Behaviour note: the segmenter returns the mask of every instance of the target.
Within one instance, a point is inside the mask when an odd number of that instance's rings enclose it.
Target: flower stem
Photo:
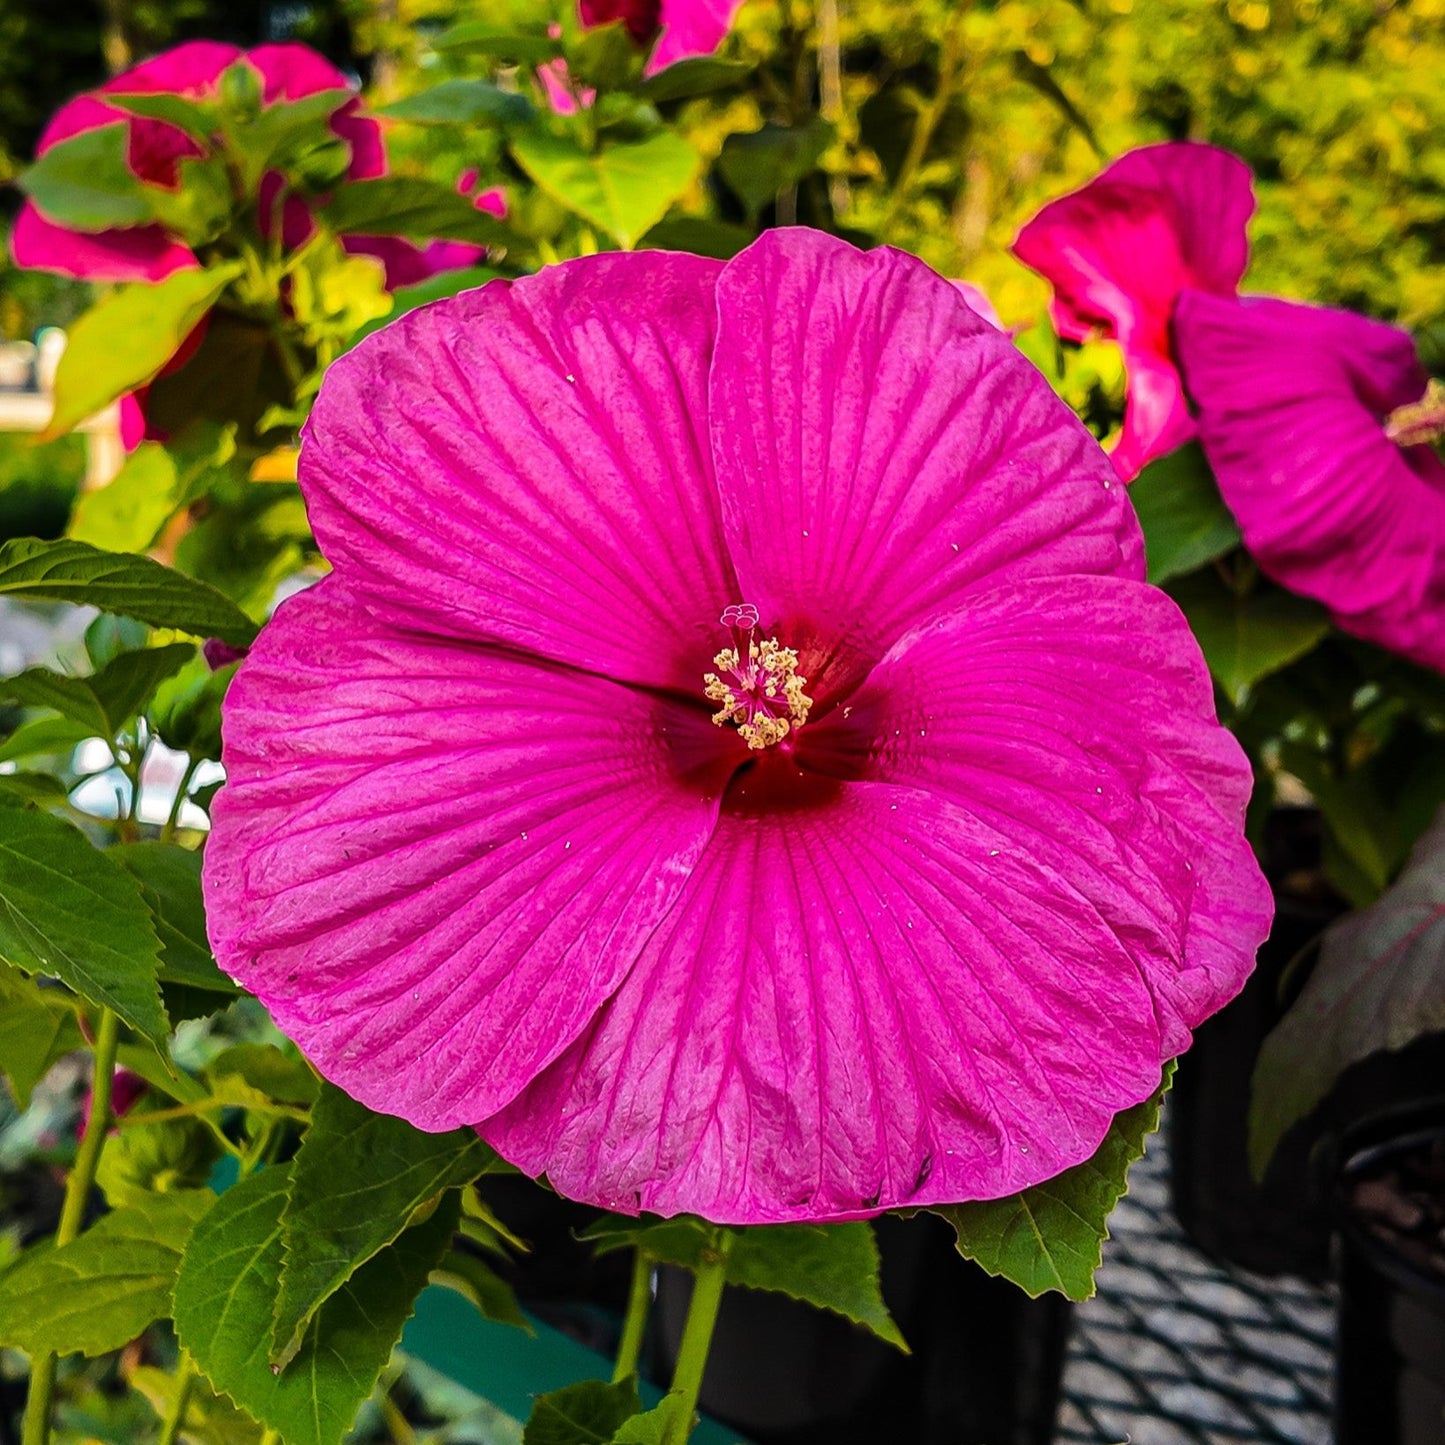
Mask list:
[[[72,1242],[79,1234],[112,1118],[111,1099],[119,1030],[118,1017],[109,1010],[102,1010],[95,1044],[90,1112],[74,1165],[67,1180],[59,1225],[54,1238],[57,1248]],[[56,1355],[47,1352],[32,1361],[32,1376],[23,1425],[22,1445],[46,1445],[50,1437],[50,1418],[56,1368]]]
[[[943,39],[937,84],[933,95],[917,120],[878,231],[884,240],[912,191],[916,175],[924,159],[928,146],[952,96],[955,85],[963,69],[966,19],[970,8],[969,0],[958,0],[953,9]]]
[[[612,1381],[618,1384],[636,1371],[646,1326],[648,1312],[651,1302],[652,1261],[642,1249],[635,1250],[629,1298]]]
[[[183,1353],[177,1371],[175,1396],[163,1422],[162,1429],[156,1445],[175,1445],[180,1433],[191,1394],[197,1379],[197,1372],[188,1355]]]
[[[694,1286],[669,1394],[676,1397],[663,1445],[684,1445],[691,1434],[708,1354],[725,1283],[727,1259],[735,1236],[725,1228],[717,1231],[713,1241],[704,1252],[695,1273]]]

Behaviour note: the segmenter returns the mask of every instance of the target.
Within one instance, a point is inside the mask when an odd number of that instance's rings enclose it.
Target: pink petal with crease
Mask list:
[[[868,254],[812,231],[775,229],[728,264],[718,285],[720,328],[711,384],[712,439],[728,540],[739,569],[741,592],[805,654],[801,670],[824,695],[852,684],[905,632],[1004,571],[1013,576],[1109,571],[1143,576],[1142,547],[1130,506],[1097,444],[1010,343],[970,309],[954,287],[914,258],[884,247]]]
[[[1123,433],[1114,454],[1116,468],[1125,480],[1193,435],[1169,339],[1169,322],[1180,293],[1186,286],[1232,296],[1248,262],[1246,227],[1254,208],[1250,171],[1236,155],[1195,142],[1172,142],[1131,151],[1081,189],[1048,204],[1021,229],[1013,247],[1018,258],[1044,276],[1055,288],[1050,311],[1059,334],[1078,341],[1100,334],[1121,344],[1130,377]]]
[[[1445,463],[1425,444],[1403,449],[1386,437],[1383,420],[1395,408],[1419,400],[1428,382],[1407,332],[1346,312],[1262,298],[1231,301],[1189,291],[1181,301],[1175,327],[1185,380],[1197,407],[1202,444],[1247,545],[1265,572],[1287,587],[1326,603],[1343,629],[1445,671]]]
[[[213,945],[223,968],[243,979],[323,1072],[362,1101],[436,1131],[468,1123],[502,1107],[579,1033],[619,982],[679,891],[712,829],[717,789],[676,764],[689,732],[711,728],[704,715],[600,679],[444,639],[402,636],[371,615],[335,574],[281,607],[244,662],[226,700],[224,757],[228,780],[206,851],[204,880]]]
[[[90,235],[67,230],[46,220],[29,200],[23,204],[10,235],[11,254],[17,266],[48,271],[87,280],[117,282],[140,281],[156,282],[179,270],[196,267],[199,263],[190,249],[170,239],[158,225],[106,231]]]
[[[415,310],[370,337],[330,368],[305,433],[299,478],[322,549],[381,616],[510,646],[626,680],[699,691],[701,670],[721,644],[716,619],[738,592],[721,529],[706,430],[706,378],[713,346],[715,261],[651,251],[637,257],[602,254]]]

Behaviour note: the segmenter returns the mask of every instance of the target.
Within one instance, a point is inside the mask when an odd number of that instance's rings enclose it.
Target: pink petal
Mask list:
[[[681,59],[711,54],[717,50],[728,32],[743,0],[662,0],[660,11],[661,34],[646,66],[647,75],[654,74]]]
[[[96,95],[87,93],[76,97],[64,104],[51,118],[44,129],[36,146],[37,157],[53,146],[78,135],[126,119],[126,113],[102,101]]]
[[[480,1132],[506,1157],[569,1195],[627,1211],[688,1212],[737,1223],[814,1219],[1008,1194],[1088,1158],[1115,1113],[1156,1088],[1162,1061],[1189,1044],[1189,1029],[1240,989],[1269,923],[1272,898],[1241,832],[1252,776],[1239,746],[1214,722],[1209,677],[1182,616],[1163,594],[1125,578],[1067,577],[1003,586],[902,640],[848,705],[801,732],[790,808],[758,763],[755,807],[741,778],[728,795],[715,837],[637,967],[574,1045]]]
[[[1233,302],[1190,291],[1181,301],[1175,327],[1188,389],[1197,406],[1201,441],[1248,547],[1266,573],[1289,588],[1326,603],[1343,629],[1445,671],[1445,465],[1427,445],[1401,449],[1385,435],[1386,414],[1421,397],[1428,381],[1405,331],[1349,313],[1256,297]]]
[[[711,386],[713,444],[728,536],[745,600],[759,605],[766,630],[800,651],[810,693],[832,696],[868,669],[901,635],[1006,569],[1012,577],[1092,572],[1142,576],[1142,547],[1131,508],[1098,446],[1013,345],[967,307],[954,286],[913,258],[885,248],[866,254],[815,231],[774,229],[728,264],[717,286],[720,326]]]
[[[246,52],[245,57],[261,76],[263,84],[262,103],[268,105],[281,101],[294,101],[329,90],[350,90],[354,88],[348,76],[310,47],[295,42],[261,45]]]
[[[370,337],[329,369],[302,443],[300,480],[323,551],[377,612],[403,625],[419,618],[428,629],[519,648],[618,678],[700,692],[701,670],[725,639],[715,621],[738,594],[722,535],[706,432],[706,373],[713,344],[715,261],[661,252],[644,256],[602,255],[555,266],[509,285],[499,282],[409,314]]]
[[[1006,331],[1004,326],[988,295],[983,289],[972,283],[956,278],[952,284],[956,287],[971,310],[981,317],[997,330]]]
[[[100,88],[102,92],[124,93],[171,93],[196,98],[210,91],[225,70],[245,53],[235,46],[211,41],[191,41],[172,48],[115,77]]]
[[[562,1194],[624,1211],[693,1212],[726,1224],[816,1220],[1007,1193],[1054,1174],[1092,1153],[1115,1111],[1158,1086],[1161,1046],[1147,991],[1125,948],[1103,927],[1086,899],[1063,889],[1051,870],[949,801],[916,788],[858,781],[811,810],[725,814],[676,905],[618,991],[574,1045],[504,1111],[478,1125],[484,1138],[528,1174],[542,1173]]]
[[[85,234],[71,231],[46,220],[29,200],[23,204],[11,232],[11,254],[17,266],[49,271],[86,280],[116,282],[158,281],[179,270],[199,265],[194,254],[155,225]]]
[[[1168,326],[1180,292],[1189,287],[1233,295],[1248,260],[1246,226],[1254,207],[1250,171],[1238,157],[1214,147],[1188,141],[1144,147],[1124,156],[1086,186],[1047,205],[1021,229],[1013,248],[1021,260],[1047,278],[1055,289],[1050,311],[1059,334],[1077,341],[1100,335],[1120,342],[1130,379],[1125,426],[1113,460],[1124,480],[1192,436],[1173,355]]]
[[[436,1131],[465,1124],[498,1110],[574,1038],[620,981],[681,888],[713,825],[718,779],[687,770],[687,738],[711,727],[703,713],[584,674],[497,653],[478,643],[398,634],[368,612],[335,574],[280,608],[243,664],[226,702],[224,762],[229,782],[218,799],[203,874],[213,945],[223,968],[251,988],[324,1074],[363,1102]]]

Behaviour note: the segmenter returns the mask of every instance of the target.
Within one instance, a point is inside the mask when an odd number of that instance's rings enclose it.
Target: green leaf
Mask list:
[[[689,143],[675,133],[663,129],[641,140],[608,145],[592,154],[572,140],[539,131],[516,137],[511,148],[515,160],[542,190],[628,248],[660,220],[672,203],[691,187],[701,166],[701,158]]]
[[[276,1296],[272,1358],[284,1362],[293,1356],[305,1325],[323,1301],[406,1228],[416,1211],[443,1191],[476,1178],[492,1155],[473,1130],[461,1129],[442,1134],[425,1134],[400,1118],[374,1113],[328,1084],[323,1087],[292,1171],[290,1193],[284,1215],[285,1261]]]
[[[70,230],[93,233],[115,228],[143,225],[153,218],[152,202],[140,179],[127,165],[128,124],[119,122],[82,133],[52,146],[18,177],[18,183],[46,218]]]
[[[454,1193],[445,1197],[432,1215],[366,1264],[326,1301],[307,1328],[298,1354],[288,1367],[274,1373],[269,1358],[272,1313],[283,1254],[281,1221],[292,1165],[262,1169],[229,1189],[193,1232],[181,1265],[174,1296],[174,1318],[179,1339],[208,1379],[246,1412],[276,1430],[289,1445],[338,1445],[373,1387],[428,1276],[448,1246],[459,1209]]]
[[[532,1326],[521,1309],[513,1288],[476,1255],[453,1249],[432,1274],[435,1282],[448,1286],[470,1299],[485,1319],[521,1329],[528,1334],[534,1333]]]
[[[1236,707],[1243,703],[1253,685],[1312,650],[1330,631],[1329,615],[1319,604],[1279,588],[1264,585],[1238,596],[1207,570],[1179,580],[1168,589],[1185,614],[1213,676]]]
[[[72,677],[42,668],[31,669],[12,678],[0,679],[0,698],[24,705],[49,708],[88,730],[91,735],[113,738],[132,717],[136,716],[160,683],[177,672],[195,655],[192,644],[174,644],[121,654],[91,677]]]
[[[722,260],[730,259],[748,246],[754,238],[752,232],[743,227],[696,217],[682,216],[661,221],[646,232],[639,244],[640,248],[690,252],[694,254]]]
[[[171,843],[147,842],[115,845],[106,851],[134,878],[149,909],[162,948],[158,972],[161,981],[218,995],[217,1008],[239,994],[239,988],[217,967],[208,942],[201,888],[201,854]]]
[[[382,117],[424,125],[438,124],[507,126],[526,123],[534,113],[534,107],[526,97],[516,92],[504,90],[488,81],[464,79],[451,79],[381,108],[376,113]]]
[[[94,729],[65,717],[47,717],[33,720],[20,727],[0,745],[0,764],[34,757],[68,754],[80,743],[95,735]]]
[[[107,486],[80,494],[67,531],[69,537],[109,551],[142,552],[149,548],[180,504],[181,478],[171,453],[158,443],[141,443]]]
[[[181,1440],[187,1445],[262,1445],[263,1428],[221,1395],[214,1391],[204,1379],[191,1377],[187,1396]],[[175,1373],[152,1366],[142,1366],[129,1372],[129,1383],[144,1397],[161,1420],[170,1418],[180,1381]]]
[[[77,829],[31,807],[0,804],[0,959],[28,973],[56,976],[93,1004],[113,1010],[128,1025],[161,1044],[170,1030],[157,983],[160,944],[135,881],[115,862],[92,846]]]
[[[78,541],[19,538],[0,545],[0,594],[45,601],[65,601],[131,617],[153,626],[176,629],[202,638],[215,637],[236,645],[248,645],[256,637],[257,627],[233,602],[208,584],[163,566],[148,557],[103,551]]]
[[[0,1067],[8,1078],[16,1104],[23,1110],[28,1108],[34,1087],[63,1054],[84,1045],[76,1015],[76,1000],[68,991],[44,987],[8,965],[0,964]]]
[[[481,245],[505,245],[515,238],[505,225],[447,186],[419,177],[391,176],[352,182],[341,187],[318,213],[322,221],[336,234],[403,236],[418,240],[441,238],[469,241]]]
[[[181,130],[199,142],[208,142],[217,129],[217,118],[211,109],[176,94],[160,92],[121,93],[107,90],[105,97],[106,103],[130,114],[164,122]]]
[[[669,1394],[654,1409],[630,1417],[613,1435],[610,1445],[665,1445],[669,1428],[676,1410],[681,1409],[681,1396]]]
[[[1212,472],[1198,443],[1191,443],[1147,465],[1127,488],[1145,536],[1149,582],[1157,584],[1193,571],[1236,547],[1240,541],[1239,529],[1222,498]]]
[[[320,1090],[319,1080],[305,1062],[273,1044],[241,1043],[226,1049],[212,1060],[205,1070],[207,1078],[213,1081],[219,1093],[223,1091],[222,1079],[237,1078],[266,1098],[293,1105],[311,1105],[317,1100]]]
[[[216,1198],[206,1190],[149,1195],[108,1214],[73,1241],[57,1248],[51,1240],[27,1250],[0,1278],[0,1339],[33,1355],[45,1353],[98,1355],[122,1348],[155,1321],[171,1314],[172,1293],[186,1240]]]
[[[160,281],[123,286],[108,294],[75,322],[55,375],[55,409],[42,440],[58,437],[119,398],[153,380],[180,349],[185,340],[243,268],[239,261],[211,268],[180,270]]]
[[[643,56],[621,20],[613,20],[590,26],[572,42],[567,55],[567,67],[570,74],[579,85],[594,88],[600,92],[629,87],[639,77],[643,67]]]
[[[523,1434],[523,1445],[610,1445],[616,1431],[628,1420],[642,1411],[634,1376],[621,1382],[612,1384],[597,1380],[585,1381],[538,1397]]]
[[[223,127],[231,149],[241,159],[241,178],[245,193],[253,193],[267,170],[283,168],[292,157],[307,149],[329,144],[337,140],[329,125],[331,116],[352,99],[352,91],[338,88],[314,93],[292,101],[272,102],[254,116],[227,115],[223,119]]]
[[[718,157],[717,170],[747,209],[754,218],[786,188],[796,184],[813,170],[833,139],[832,125],[815,115],[802,127],[785,127],[769,122],[755,132],[729,135]]]
[[[827,1225],[757,1225],[735,1231],[724,1274],[728,1284],[782,1293],[798,1301],[842,1315],[906,1352],[908,1348],[884,1302],[879,1283],[879,1257],[872,1229],[866,1222]],[[596,1241],[599,1253],[636,1246],[660,1262],[696,1269],[715,1232],[714,1227],[687,1215],[651,1224],[610,1215],[582,1233],[582,1238]]]
[[[1117,1115],[1095,1156],[1048,1181],[1002,1199],[970,1202],[932,1209],[955,1226],[959,1253],[978,1262],[988,1273],[1009,1279],[1033,1298],[1053,1289],[1078,1302],[1094,1295],[1094,1275],[1102,1261],[1102,1245],[1108,1236],[1107,1217],[1127,1188],[1127,1170],[1144,1152],[1147,1136],[1157,1128],[1162,1096],[1172,1082],[1174,1063],[1165,1065],[1161,1090],[1157,1095]]]
[[[1250,1150],[1252,1168],[1261,1176],[1279,1140],[1292,1124],[1305,1117],[1323,1098],[1348,1066],[1378,1051],[1402,1049],[1422,1035],[1445,1028],[1445,813],[1444,809],[1417,842],[1399,879],[1372,905],[1331,925],[1323,935],[1318,960],[1297,1000],[1266,1039],[1256,1064],[1251,1093]]]
[[[432,41],[433,49],[442,52],[471,54],[513,64],[535,65],[544,63],[560,54],[560,43],[546,34],[545,26],[533,31],[522,31],[481,22],[467,22],[449,28]]]
[[[755,72],[755,67],[747,63],[727,60],[712,56],[696,56],[677,61],[645,80],[639,89],[640,97],[654,104],[660,104],[741,86]]]

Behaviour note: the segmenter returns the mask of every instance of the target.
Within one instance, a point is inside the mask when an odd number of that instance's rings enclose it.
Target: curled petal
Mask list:
[[[646,940],[679,892],[714,823],[718,780],[692,767],[686,740],[708,726],[705,715],[592,676],[455,642],[408,637],[384,626],[335,575],[281,607],[243,664],[226,700],[224,759],[229,781],[218,801],[203,874],[214,949],[223,968],[251,988],[324,1074],[365,1103],[436,1131],[470,1123],[501,1108],[576,1037],[633,965]]]
[[[1248,260],[1246,226],[1254,207],[1250,171],[1238,157],[1210,145],[1176,142],[1137,149],[1113,164],[1086,186],[1045,206],[1020,232],[1012,248],[1022,261],[1042,274],[1055,288],[1050,311],[1059,334],[1077,341],[1100,335],[1120,343],[1129,373],[1129,394],[1123,434],[1113,456],[1120,475],[1128,481],[1148,462],[1193,436],[1170,344],[1169,323],[1181,291],[1189,287],[1232,296]]]
[[[715,261],[661,252],[634,256],[603,255],[555,267],[509,285],[495,282],[440,305],[415,310],[369,338],[330,368],[304,437],[299,477],[322,548],[376,611],[403,624],[513,647],[624,679],[700,693],[702,669],[723,640],[715,620],[738,595],[723,540],[706,433],[706,375],[713,345]]]
[[[1197,408],[1201,441],[1248,547],[1270,577],[1327,605],[1343,629],[1445,671],[1445,465],[1428,445],[1400,448],[1384,432],[1388,413],[1421,397],[1428,383],[1408,333],[1351,313],[1263,298],[1232,301],[1190,291],[1181,301],[1176,322],[1177,344],[1187,386]]]
[[[720,328],[711,382],[712,436],[727,532],[745,597],[803,654],[802,671],[825,699],[851,687],[904,633],[932,613],[949,610],[1003,569],[1016,576],[1092,572],[1142,575],[1141,544],[1133,512],[1098,446],[1013,345],[967,306],[956,288],[913,258],[884,248],[867,254],[817,232],[774,229],[728,264],[718,284]]]

